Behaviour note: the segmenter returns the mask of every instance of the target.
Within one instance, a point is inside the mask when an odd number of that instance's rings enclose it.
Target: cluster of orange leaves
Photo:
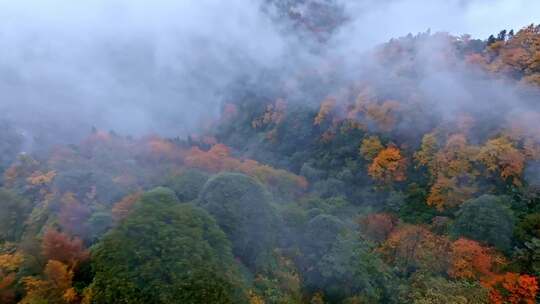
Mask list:
[[[500,272],[501,269],[506,263],[505,259],[491,248],[485,247],[474,241],[461,238],[456,241],[452,244],[452,254],[450,268],[448,272],[451,277],[463,279],[471,279],[480,280],[482,286],[489,290],[489,298],[491,303],[496,304],[510,303],[514,304],[523,303],[531,304],[536,303],[536,295],[538,291],[538,283],[536,277],[528,275],[509,272]]]
[[[389,185],[393,182],[401,182],[406,180],[407,160],[398,147],[391,143],[385,147],[377,136],[367,136],[362,141],[358,152],[367,160],[371,162],[368,167],[368,175],[375,180],[384,184]]]
[[[142,192],[139,191],[125,196],[121,200],[114,204],[114,205],[111,212],[112,212],[113,219],[118,222],[126,218],[133,208],[135,204],[140,198],[142,196]]]
[[[184,150],[179,147],[169,140],[156,136],[152,136],[146,139],[146,145],[148,148],[148,153],[150,160],[157,161],[166,161],[181,162],[184,156]]]
[[[8,168],[4,173],[4,182],[7,187],[12,187],[16,184],[18,179],[23,177],[27,177],[38,170],[39,163],[35,160],[29,156],[24,155],[19,157],[18,161]]]
[[[470,240],[464,238],[460,238],[452,243],[452,253],[450,267],[448,271],[449,276],[454,278],[473,279],[479,279],[483,277],[494,275],[494,270],[504,265],[505,261],[503,257],[499,255],[492,249],[487,247],[481,246],[478,242]]]
[[[14,284],[16,280],[16,273],[19,268],[25,259],[21,253],[16,252],[14,253],[8,253],[0,255],[0,303],[10,303],[14,301],[15,297]]]
[[[379,130],[385,132],[389,132],[393,130],[397,122],[398,116],[397,116],[400,106],[400,102],[393,100],[387,100],[381,101],[376,98],[370,88],[366,88],[359,94],[354,103],[348,106],[347,111],[347,117],[353,119],[361,119],[362,122],[368,125],[374,123]]]
[[[43,272],[45,279],[40,279],[33,277],[25,277],[22,281],[25,287],[26,293],[25,297],[19,303],[27,304],[54,299],[55,303],[77,303],[80,298],[76,291],[72,286],[74,274],[73,271],[68,268],[68,266],[58,261],[49,260]]]
[[[393,182],[401,182],[406,180],[407,159],[402,154],[399,148],[392,145],[389,145],[388,147],[380,151],[369,166],[368,169],[368,173],[373,179],[390,185]]]
[[[338,102],[338,99],[334,97],[328,97],[321,102],[318,112],[314,119],[313,125],[320,126],[326,121],[330,121],[331,123],[328,129],[322,135],[321,141],[325,143],[332,141],[338,131],[340,125],[344,126],[341,131],[344,132],[351,129],[360,129],[366,131],[369,126],[383,132],[389,132],[394,129],[398,121],[398,116],[400,109],[400,102],[393,100],[381,100],[377,98],[372,88],[367,86],[361,89],[356,98],[350,102]],[[347,94],[340,94],[339,100],[348,100]]]
[[[271,167],[267,165],[263,165],[253,160],[240,160],[231,156],[230,148],[222,144],[216,144],[208,151],[204,151],[196,147],[191,148],[188,152],[184,160],[184,164],[189,167],[199,168],[210,172],[231,171],[238,171],[251,176],[266,184],[275,185],[280,180],[289,180],[301,189],[305,189],[308,185],[306,179],[291,173],[285,170],[277,169]]]
[[[386,213],[373,213],[375,214],[370,214],[364,217],[359,220],[359,225],[362,235],[375,242],[381,242],[387,239],[390,234],[394,229],[398,223],[398,219],[394,216],[390,214]]]
[[[487,53],[479,54],[474,54],[470,61],[477,63],[489,71],[511,75],[522,75],[522,81],[533,84],[540,85],[540,26],[531,25],[517,32],[514,36],[504,41],[497,41],[488,47]]]
[[[272,104],[267,105],[265,113],[261,116],[257,118],[252,121],[252,127],[256,129],[272,124],[279,124],[283,120],[287,106],[286,100],[279,98]]]
[[[27,182],[31,185],[36,186],[48,184],[50,184],[56,175],[56,171],[50,171],[46,173],[44,173],[40,171],[34,171],[31,176],[27,178]]]
[[[538,282],[536,277],[528,275],[522,275],[510,272],[503,274],[494,276],[488,280],[481,283],[490,290],[490,295],[489,293],[491,303],[496,304],[504,304],[508,303],[513,304],[532,304],[536,303],[536,295],[538,291]]]
[[[430,269],[436,272],[443,272],[447,267],[448,256],[451,248],[451,244],[447,238],[435,234],[421,226],[406,224],[396,228],[391,232],[386,240],[382,244],[378,250],[389,263],[397,265],[401,265],[406,268],[410,266],[419,267],[425,269]]]
[[[63,263],[73,268],[78,267],[78,263],[86,261],[89,257],[89,252],[84,247],[82,240],[78,238],[73,238],[66,234],[53,229],[48,229],[43,236],[42,245],[42,255],[48,260],[55,260]]]
[[[443,175],[439,175],[430,188],[429,194],[426,200],[427,204],[435,207],[439,210],[443,210],[448,207],[458,206],[465,201],[471,198],[476,190],[474,186],[457,182],[460,179],[456,177],[447,177]]]
[[[336,100],[333,98],[327,98],[321,103],[319,111],[317,115],[314,120],[314,125],[320,125],[325,121],[327,117],[333,110],[336,106]]]
[[[490,247],[485,247],[475,241],[462,238],[452,241],[445,237],[434,234],[424,227],[406,224],[393,228],[387,239],[382,243],[378,250],[389,263],[406,267],[410,265],[437,272],[446,272],[451,278],[473,280],[479,281],[483,287],[488,288],[490,301],[494,304],[513,303],[535,303],[538,286],[537,278],[533,276],[503,271],[504,267],[507,263],[504,257]],[[373,215],[370,219],[385,222],[385,214],[377,216]]]
[[[427,200],[428,204],[441,210],[459,205],[471,197],[476,192],[475,180],[481,173],[477,171],[477,164],[481,164],[486,170],[486,175],[498,174],[501,179],[510,181],[515,185],[521,185],[521,180],[527,156],[534,147],[519,149],[516,142],[507,136],[501,136],[488,140],[483,146],[473,146],[468,144],[467,137],[464,133],[460,133],[449,135],[444,146],[440,147],[436,133],[429,133],[424,136],[420,149],[413,155],[418,167],[426,167],[431,178],[431,187]]]
[[[43,277],[26,277],[22,279],[26,292],[25,296],[20,303],[29,303],[50,301],[56,303],[79,303],[82,297],[77,292],[73,286],[73,282],[74,272],[81,263],[89,259],[89,252],[85,249],[81,240],[77,238],[72,238],[68,235],[53,229],[48,229],[44,234],[41,246],[43,257],[48,261],[43,271]]]

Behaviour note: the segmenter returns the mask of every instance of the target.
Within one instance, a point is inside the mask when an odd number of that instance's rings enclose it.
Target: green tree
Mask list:
[[[93,295],[92,303],[183,303],[244,303],[244,298],[240,288],[240,281],[231,252],[230,244],[211,216],[203,210],[188,204],[179,204],[171,189],[158,188],[143,195],[128,218],[106,235],[92,251],[93,260],[92,265],[95,276],[91,287]]]
[[[194,200],[198,197],[200,192],[203,188],[209,177],[208,174],[198,170],[192,169],[188,169],[180,174],[172,177],[169,180],[166,184],[170,188],[175,192],[179,200],[183,202],[189,202]]]
[[[449,281],[442,277],[436,277],[430,276],[420,273],[413,275],[410,281],[410,289],[403,295],[402,302],[417,304],[465,304],[472,303],[476,304],[489,303],[488,296],[488,291],[477,282],[461,281]]]
[[[522,248],[517,249],[514,256],[518,266],[520,266],[523,272],[528,272],[540,277],[540,239],[534,237],[529,241],[524,243]]]
[[[533,213],[525,216],[516,226],[515,235],[518,240],[523,243],[527,242],[534,238],[540,238],[540,213]]]
[[[368,244],[360,240],[359,236],[350,234],[348,235],[340,236],[330,251],[324,255],[317,265],[321,273],[321,279],[319,289],[323,289],[326,296],[330,299],[337,301],[354,297],[363,299],[368,303],[395,303],[394,292],[396,278],[390,270],[378,256],[374,254]]]
[[[11,125],[4,121],[0,121],[0,177],[3,172],[11,163],[15,161],[17,154],[21,152],[22,145],[23,143],[23,139],[21,135],[17,133]]]
[[[0,188],[0,241],[15,241],[19,239],[23,231],[26,218],[31,210],[30,203],[25,199],[16,195],[15,193]]]
[[[201,193],[199,204],[215,217],[219,225],[228,236],[233,246],[233,253],[237,256],[251,269],[262,267],[267,263],[276,240],[276,212],[270,203],[270,196],[263,186],[251,177],[236,173],[221,173],[210,179],[206,184]]]
[[[505,197],[490,195],[482,195],[480,197],[466,201],[460,208],[453,226],[453,231],[456,236],[462,236],[492,245],[503,251],[508,251],[511,247],[513,231],[515,219],[513,213],[507,205]]]

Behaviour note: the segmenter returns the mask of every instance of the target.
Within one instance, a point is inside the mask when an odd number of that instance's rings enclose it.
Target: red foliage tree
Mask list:
[[[359,222],[361,233],[363,235],[369,239],[376,242],[381,242],[387,239],[389,235],[393,230],[398,223],[398,219],[394,216],[390,214],[384,213],[377,213],[375,214],[371,214],[360,219]]]
[[[73,268],[79,263],[89,259],[89,252],[84,247],[82,240],[78,238],[72,238],[66,234],[53,229],[48,229],[44,234],[41,247],[43,256],[48,260],[55,260],[63,263]]]

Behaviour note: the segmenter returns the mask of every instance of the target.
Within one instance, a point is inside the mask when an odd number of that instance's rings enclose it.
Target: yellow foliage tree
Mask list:
[[[363,139],[359,150],[361,155],[368,161],[372,161],[384,148],[380,140],[377,136],[370,136]]]
[[[499,172],[501,178],[505,180],[511,180],[516,185],[521,185],[521,176],[524,169],[525,161],[525,157],[523,153],[516,148],[509,138],[502,136],[488,141],[480,150],[478,156],[478,160],[484,164],[489,172],[493,173],[495,172]]]
[[[15,299],[15,293],[14,286],[16,282],[16,273],[24,260],[23,255],[19,253],[13,253],[11,254],[4,254],[0,255],[0,303],[6,303],[4,304],[14,303]]]
[[[434,163],[438,149],[438,142],[435,134],[433,132],[424,135],[422,139],[420,150],[414,154],[414,158],[418,165],[419,166],[426,166],[431,173],[435,170]]]
[[[25,297],[21,300],[20,304],[28,304],[45,302],[66,304],[77,303],[80,299],[72,284],[74,274],[68,267],[68,266],[58,261],[53,260],[49,260],[44,270],[45,279],[41,279],[34,277],[26,277],[22,280],[24,284],[26,292]]]

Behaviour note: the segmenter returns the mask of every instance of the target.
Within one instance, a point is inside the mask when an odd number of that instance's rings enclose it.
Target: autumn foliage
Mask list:
[[[509,272],[504,274],[494,276],[482,282],[483,285],[490,289],[490,301],[494,304],[503,304],[507,303],[516,304],[532,304],[536,303],[536,297],[538,290],[538,283],[536,277],[528,275],[522,275]]]
[[[487,167],[488,172],[499,172],[500,176],[503,180],[510,180],[516,185],[521,185],[521,176],[524,169],[525,157],[514,145],[507,137],[498,137],[487,142],[484,147],[481,148],[477,158]]]
[[[379,250],[388,262],[406,269],[411,267],[415,268],[426,269],[437,272],[441,272],[447,269],[448,256],[450,252],[451,244],[447,238],[439,236],[420,226],[412,225],[407,224],[397,228],[392,231],[387,239],[381,246]]]
[[[285,100],[281,99],[277,99],[275,102],[267,105],[266,110],[262,116],[258,117],[252,121],[252,127],[256,129],[264,127],[271,124],[279,124],[284,117],[286,108],[287,108],[287,104]]]
[[[120,221],[128,216],[136,202],[141,198],[142,192],[136,192],[123,197],[121,200],[114,204],[114,205],[111,212],[113,217],[116,221]]]
[[[325,121],[329,114],[333,111],[336,106],[336,100],[332,98],[328,98],[322,102],[318,113],[314,120],[314,125],[320,125]]]
[[[452,278],[471,279],[478,279],[493,276],[498,267],[504,265],[504,259],[493,250],[489,248],[482,246],[476,241],[460,238],[452,243],[452,251],[450,266],[448,273]]]
[[[253,160],[240,160],[231,156],[231,152],[229,148],[222,144],[216,144],[207,151],[204,151],[196,147],[191,149],[186,156],[185,161],[186,166],[205,170],[209,172],[232,171],[238,171],[254,177],[263,183],[271,185],[275,185],[281,180],[287,180],[301,189],[305,189],[308,185],[306,180],[302,177],[293,174],[287,171],[273,168],[267,165],[263,165]]]
[[[371,240],[377,242],[381,242],[387,239],[389,235],[397,225],[398,221],[396,217],[390,214],[384,213],[377,213],[368,215],[360,219],[359,222],[361,233]]]
[[[89,252],[84,247],[82,240],[78,238],[71,238],[66,234],[53,229],[48,229],[43,236],[42,249],[43,256],[48,260],[55,260],[63,263],[71,267],[75,267],[79,263],[88,259],[89,257]]]
[[[385,149],[380,151],[369,166],[368,173],[372,178],[380,182],[387,184],[394,182],[400,182],[406,180],[406,175],[407,161],[398,148],[394,146],[390,146]]]
[[[540,26],[529,26],[515,33],[505,31],[486,40],[428,32],[394,39],[373,51],[363,70],[340,58],[291,73],[292,69],[269,70],[265,76],[235,83],[223,93],[222,116],[207,122],[193,134],[171,138],[152,135],[133,137],[95,129],[78,144],[60,144],[64,138],[54,138],[52,148],[45,134],[20,135],[21,142],[6,140],[4,122],[0,122],[0,304],[67,304],[169,302],[199,294],[203,303],[210,292],[219,300],[223,290],[246,301],[223,300],[224,303],[405,303],[514,304],[537,303],[540,272],[540,109]],[[268,1],[282,4],[286,13],[303,19],[303,11],[337,1]],[[25,139],[32,139],[37,152],[22,153]],[[326,52],[313,52],[314,57],[326,61]],[[290,3],[302,3],[302,8],[291,10]],[[262,88],[254,84],[260,79],[267,81]]]
[[[0,303],[12,303],[15,299],[15,291],[14,286],[16,282],[16,276],[19,269],[24,260],[23,254],[19,253],[13,253],[11,254],[8,253],[0,255]]]
[[[359,150],[360,154],[367,160],[372,161],[384,148],[380,140],[377,136],[371,136],[363,139]]]
[[[27,277],[23,279],[23,282],[27,293],[20,303],[25,304],[40,303],[38,302],[67,304],[79,302],[79,297],[76,291],[72,286],[74,273],[67,266],[61,262],[54,260],[50,260],[45,267],[44,272],[45,279],[40,279],[33,277]]]

